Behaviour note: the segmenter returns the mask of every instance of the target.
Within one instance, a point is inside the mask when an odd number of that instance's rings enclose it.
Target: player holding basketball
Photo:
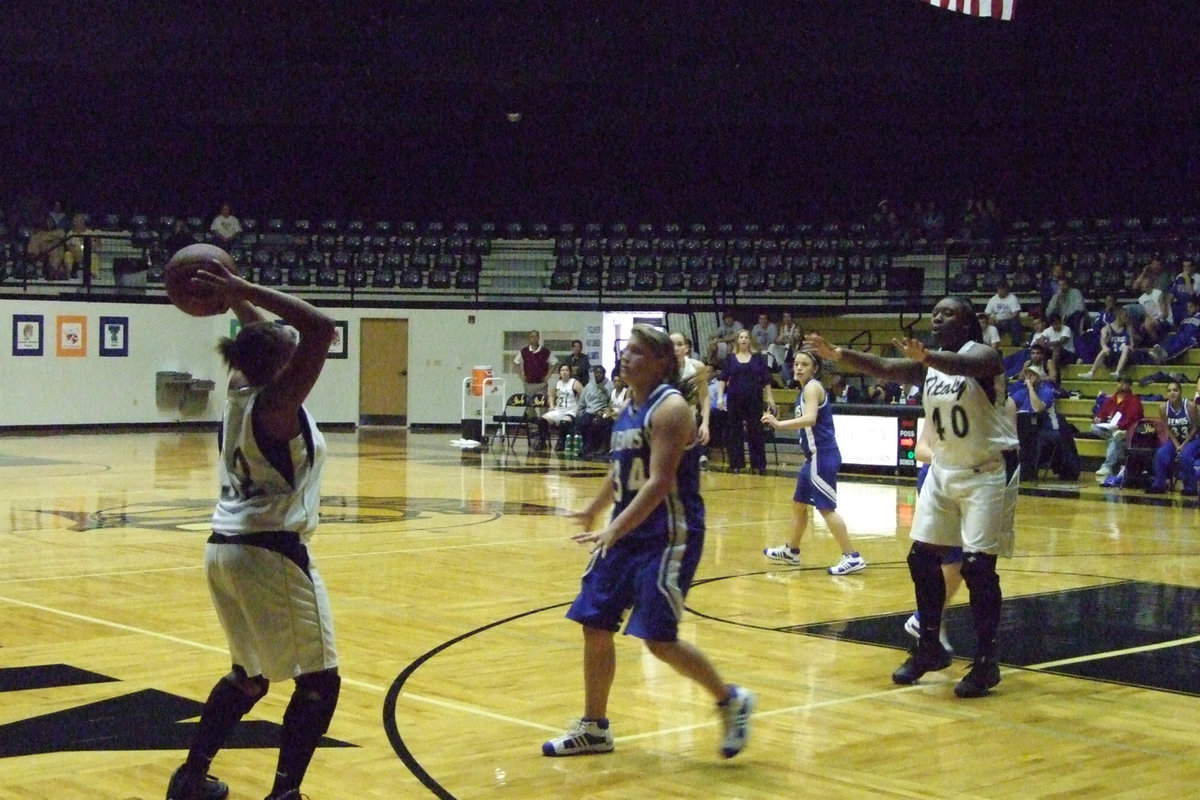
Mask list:
[[[923,399],[927,426],[931,426],[932,466],[919,494],[910,536],[914,540],[907,559],[914,586],[920,626],[919,642],[910,657],[891,676],[897,684],[912,684],[927,672],[947,668],[952,659],[938,640],[946,589],[942,568],[943,556],[954,546],[963,546],[962,576],[970,592],[970,603],[978,640],[973,665],[954,690],[959,697],[981,697],[1001,681],[995,652],[1002,598],[996,563],[998,556],[1011,556],[1014,536],[1013,523],[1019,476],[1016,429],[1005,412],[1004,363],[997,351],[980,342],[981,329],[969,299],[949,297],[937,302],[932,313],[932,333],[939,350],[927,350],[921,341],[907,338],[893,341],[903,358],[885,358],[831,345],[818,335],[810,334],[804,341],[821,356],[839,361],[856,370],[892,381],[924,384]]]
[[[699,491],[699,468],[695,418],[691,407],[678,390],[679,368],[670,337],[650,326],[636,324],[620,360],[620,374],[630,387],[632,398],[618,417],[612,435],[612,463],[609,480],[585,509],[573,515],[586,531],[572,538],[595,547],[583,576],[581,590],[566,615],[583,626],[584,715],[572,729],[542,745],[545,756],[563,756],[610,752],[615,744],[607,716],[608,698],[615,674],[615,634],[626,609],[632,607],[625,633],[641,638],[652,654],[706,689],[716,703],[725,728],[720,751],[728,759],[746,747],[755,698],[748,690],[726,684],[701,650],[677,637],[685,597],[701,556],[705,526],[704,507]],[[596,517],[611,504],[613,508],[609,522],[599,530],[592,529]]]
[[[317,525],[325,441],[303,403],[321,373],[335,329],[332,319],[305,301],[243,280],[215,261],[193,279],[193,292],[218,294],[243,324],[236,338],[223,338],[218,347],[231,372],[221,430],[219,470],[221,493],[213,517],[213,531],[205,550],[205,568],[210,592],[230,648],[232,671],[217,681],[206,702],[186,760],[170,777],[167,800],[220,800],[230,793],[226,784],[207,774],[210,763],[238,722],[266,693],[271,681],[294,679],[295,687],[283,719],[277,769],[269,800],[298,800],[300,784],[322,735],[326,732],[338,700],[340,686],[328,596],[306,546]],[[264,312],[280,317],[290,328],[270,322]]]

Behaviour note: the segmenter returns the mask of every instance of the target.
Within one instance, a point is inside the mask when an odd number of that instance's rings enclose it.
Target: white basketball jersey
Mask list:
[[[254,405],[262,386],[229,391],[223,416],[219,474],[222,491],[212,519],[214,531],[231,535],[271,531],[293,531],[306,542],[317,526],[320,501],[320,481],[326,450],[325,441],[308,412],[302,407],[299,411],[302,428],[301,433],[269,454],[262,451],[253,433],[252,417]]]
[[[1017,449],[1018,445],[1015,427],[1005,413],[1006,389],[1004,374],[999,372],[994,380],[993,400],[978,379],[969,377],[945,374],[929,366],[925,379],[923,397],[926,425],[931,425],[931,442],[935,463],[944,468],[973,468],[998,459],[1004,451]],[[962,354],[976,345],[972,340],[957,351]]]

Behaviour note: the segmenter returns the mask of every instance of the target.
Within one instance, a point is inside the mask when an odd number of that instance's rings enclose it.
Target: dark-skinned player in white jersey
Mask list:
[[[1003,360],[998,352],[981,342],[982,334],[974,309],[967,298],[948,297],[937,302],[932,312],[932,335],[938,349],[929,349],[914,337],[892,340],[902,358],[888,358],[831,345],[818,334],[807,335],[805,342],[821,356],[841,363],[843,367],[890,381],[923,385],[924,424],[932,426],[930,441],[934,457],[927,479],[921,489],[910,534],[913,541],[907,560],[914,585],[920,628],[920,640],[908,659],[891,676],[896,684],[912,684],[927,672],[945,669],[953,660],[938,640],[946,588],[941,567],[943,555],[956,545],[963,548],[962,576],[968,588],[977,641],[973,664],[965,677],[954,687],[957,697],[982,697],[1001,681],[996,653],[1002,594],[996,564],[998,556],[1012,556],[1013,524],[1019,476],[1016,429],[1004,411],[1006,398]]]

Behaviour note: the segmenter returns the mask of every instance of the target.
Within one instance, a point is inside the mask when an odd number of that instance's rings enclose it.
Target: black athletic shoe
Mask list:
[[[894,684],[909,685],[914,683],[927,672],[943,670],[952,664],[952,654],[939,645],[936,652],[930,652],[919,645],[912,650],[909,658],[891,674]]]
[[[994,658],[980,658],[976,657],[968,673],[955,687],[955,694],[961,698],[974,698],[986,696],[1001,680],[998,665]]]
[[[229,787],[225,783],[210,775],[200,775],[188,769],[186,765],[182,765],[175,770],[170,779],[166,795],[166,800],[225,800],[229,793]]]

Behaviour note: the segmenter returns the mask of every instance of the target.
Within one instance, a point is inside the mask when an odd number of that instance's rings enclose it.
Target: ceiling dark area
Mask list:
[[[223,198],[257,213],[359,213],[422,217],[783,219],[855,214],[887,195],[905,202],[991,196],[1019,212],[1195,208],[1200,167],[1200,2],[1177,1],[1021,0],[1013,23],[974,19],[914,0],[608,3],[591,2],[235,3],[121,4],[93,1],[19,5],[0,24],[0,75],[4,80],[0,157],[13,166],[0,181],[5,194],[30,193],[110,208],[211,207]]]

